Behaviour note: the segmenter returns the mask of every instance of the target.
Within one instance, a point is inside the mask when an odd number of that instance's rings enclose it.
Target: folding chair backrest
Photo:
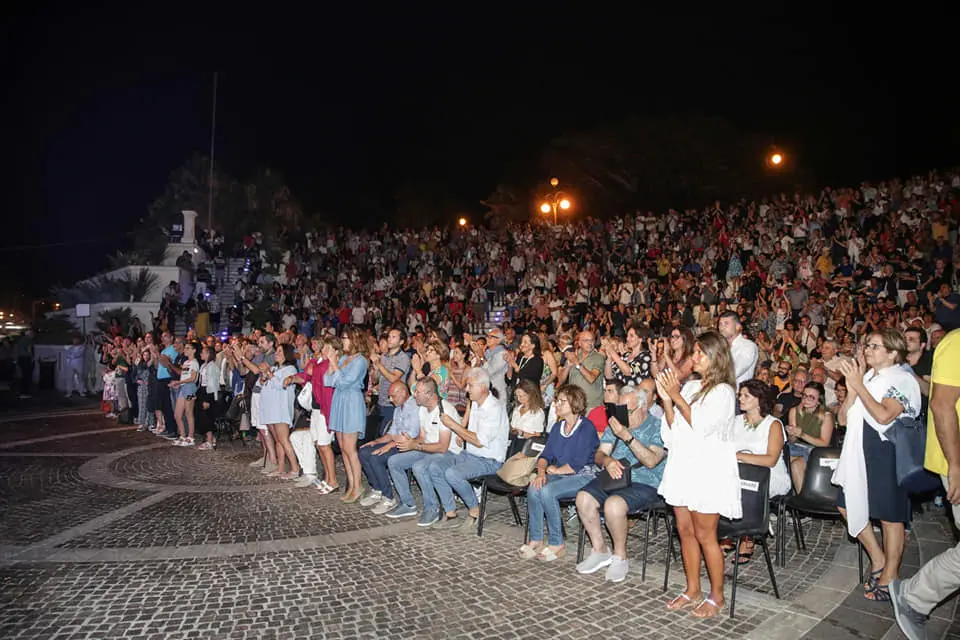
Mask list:
[[[525,440],[521,452],[528,457],[538,457],[542,452],[545,446],[547,439],[547,434],[542,434]]]
[[[832,484],[831,480],[838,461],[840,457],[840,448],[832,447],[815,447],[810,453],[808,458],[801,495],[804,499],[820,504],[826,509],[832,508],[836,503],[839,493],[839,487]]]
[[[724,537],[736,537],[740,535],[750,535],[756,532],[766,531],[769,514],[769,494],[770,468],[743,463],[739,463],[741,494],[742,518],[735,520],[721,519]]]

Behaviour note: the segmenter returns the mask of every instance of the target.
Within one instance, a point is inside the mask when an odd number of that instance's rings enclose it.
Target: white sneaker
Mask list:
[[[599,552],[592,550],[587,558],[575,566],[577,572],[583,575],[591,574],[610,565],[613,557],[611,553],[607,552]]]
[[[194,439],[187,437],[189,438],[184,438],[181,445],[179,446],[187,447],[191,447],[195,445]]]
[[[390,511],[399,504],[397,498],[391,499],[381,498],[380,502],[372,509],[372,513],[379,515],[383,515]]]
[[[382,496],[382,492],[378,490],[370,490],[359,502],[360,506],[365,507],[370,507],[376,504],[381,500]]]
[[[628,571],[628,561],[612,555],[611,562],[605,571],[605,579],[607,582],[618,583],[623,581],[626,579]]]
[[[317,477],[313,475],[303,475],[295,481],[294,481],[293,485],[299,488],[303,488],[311,486],[317,481]]]

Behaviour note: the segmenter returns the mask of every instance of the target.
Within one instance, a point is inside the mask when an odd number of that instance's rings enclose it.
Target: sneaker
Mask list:
[[[452,518],[444,517],[437,522],[434,526],[435,529],[448,530],[459,529],[463,524],[464,518],[458,516]]]
[[[416,507],[400,503],[390,511],[384,514],[389,518],[396,519],[415,516],[418,513]]]
[[[398,500],[394,499],[381,498],[381,501],[372,509],[372,513],[379,515],[384,515],[395,508],[399,504]]]
[[[612,555],[611,561],[605,572],[605,581],[613,583],[618,583],[624,581],[627,576],[629,563],[626,559],[622,559]]]
[[[258,459],[248,464],[249,467],[259,467],[263,466],[265,458],[263,456]]]
[[[378,490],[370,490],[359,502],[360,506],[365,507],[370,507],[376,504],[381,500],[382,496],[382,492]]]
[[[889,591],[896,621],[900,629],[909,640],[924,640],[926,636],[926,627],[927,617],[911,608],[904,597],[903,588],[903,582],[899,579],[892,579],[889,585]]]
[[[184,446],[184,443],[185,439],[181,437],[178,437],[170,443],[174,446]]]
[[[439,514],[435,511],[424,511],[420,518],[418,522],[418,526],[423,527],[429,527],[433,525],[439,521]]]
[[[575,569],[579,574],[586,575],[592,574],[601,569],[610,565],[613,557],[611,553],[607,552],[599,552],[591,550],[590,554],[583,561],[576,565]]]
[[[163,432],[159,436],[167,440],[175,441],[180,439],[179,435],[175,432],[166,433],[168,432]]]
[[[302,488],[313,486],[317,481],[316,476],[308,475],[303,475],[293,482],[295,487]]]

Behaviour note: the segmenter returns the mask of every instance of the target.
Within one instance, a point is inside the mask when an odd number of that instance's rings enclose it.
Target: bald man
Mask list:
[[[420,433],[419,409],[406,384],[400,381],[395,381],[389,387],[388,395],[395,408],[393,414],[392,423],[384,435],[363,445],[359,450],[359,458],[363,472],[366,474],[371,489],[360,501],[361,506],[372,507],[374,513],[381,515],[397,506],[398,502],[395,497],[388,467],[389,458],[399,452],[397,445],[404,435],[415,440]]]

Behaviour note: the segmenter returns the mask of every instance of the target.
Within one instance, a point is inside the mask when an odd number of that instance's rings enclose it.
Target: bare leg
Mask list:
[[[899,570],[905,543],[905,525],[900,523],[881,521],[881,526],[883,533],[883,549],[885,560],[883,572],[878,580],[878,584],[887,585],[892,580],[899,577]]]
[[[724,582],[724,557],[718,541],[717,530],[719,519],[719,514],[706,514],[694,512],[691,514],[698,542],[704,556],[711,587],[710,598],[716,603],[718,608],[722,608],[724,604],[723,586]]]
[[[188,436],[191,440],[195,435],[195,418],[194,413],[195,403],[195,399],[189,399],[184,401],[185,415],[188,428]]]
[[[802,489],[804,476],[806,469],[806,460],[801,457],[792,457],[790,465],[791,469],[791,474],[795,491],[799,494]]]
[[[183,414],[185,410],[185,400],[182,398],[177,398],[174,410],[174,416],[178,431],[179,436],[182,438],[186,438],[186,427]]]
[[[862,544],[870,559],[871,566],[870,571],[871,573],[885,568],[886,559],[882,548],[874,533],[872,526],[869,523],[857,537],[858,541]],[[847,517],[846,509],[838,507],[838,510],[846,522]]]
[[[290,468],[291,472],[299,473],[300,469],[290,438],[290,426],[282,423],[272,425],[277,442],[278,455],[284,455],[290,463]]]
[[[604,504],[604,513],[606,525],[611,535],[613,549],[612,553],[619,558],[626,559],[626,544],[628,529],[627,515],[628,511],[628,504],[620,497],[615,495],[607,498]]]
[[[337,432],[337,438],[340,445],[348,482],[348,490],[341,499],[342,500],[359,498],[361,487],[361,470],[357,450],[357,445],[358,433],[347,433]]]
[[[600,505],[594,497],[588,493],[581,491],[576,495],[576,506],[583,527],[590,539],[593,550],[600,553],[604,553],[607,549],[602,529],[599,513],[599,509]]]
[[[681,544],[682,559],[687,585],[684,594],[691,600],[696,600],[701,596],[700,579],[701,551],[700,544],[697,539],[691,512],[685,507],[674,507],[676,522]]]
[[[266,455],[269,462],[278,466],[279,470],[279,462],[275,446],[275,441],[269,429],[258,429],[261,434],[263,442],[267,452]]]
[[[331,445],[320,445],[316,445],[324,472],[324,478],[326,483],[332,488],[337,488],[339,485],[336,475],[335,458]]]

